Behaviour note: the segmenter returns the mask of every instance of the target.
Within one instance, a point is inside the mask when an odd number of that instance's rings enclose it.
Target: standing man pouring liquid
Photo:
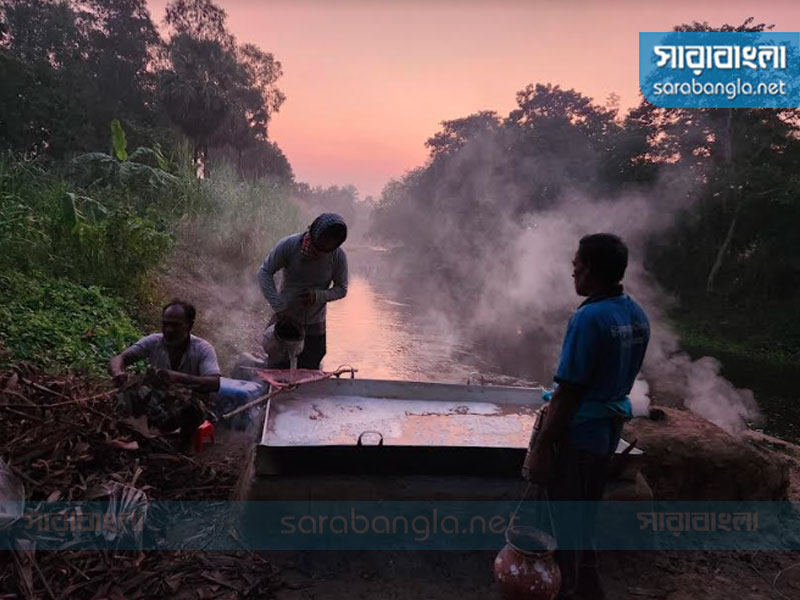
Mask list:
[[[629,394],[643,361],[650,336],[649,322],[642,308],[624,292],[621,283],[628,263],[628,249],[620,238],[611,234],[601,233],[583,237],[573,260],[573,275],[576,294],[587,298],[569,320],[555,378],[556,387],[531,452],[526,458],[523,475],[531,481],[544,485],[551,501],[578,501],[584,503],[579,515],[556,514],[556,539],[567,530],[577,533],[578,549],[568,547],[557,551],[557,559],[562,575],[562,587],[558,598],[577,598],[599,600],[605,598],[600,582],[592,535],[596,503],[602,499],[609,462],[619,442],[623,423],[632,417]]]
[[[275,313],[271,322],[280,321],[296,323],[305,330],[304,349],[298,357],[297,366],[304,369],[318,369],[326,352],[326,303],[344,298],[347,293],[348,271],[346,254],[341,247],[347,236],[347,226],[339,214],[325,213],[318,216],[305,232],[292,235],[281,240],[264,260],[257,274],[262,292]],[[268,368],[289,369],[289,364],[284,357],[275,358],[269,357]],[[279,289],[275,282],[275,274],[281,270],[283,277]]]

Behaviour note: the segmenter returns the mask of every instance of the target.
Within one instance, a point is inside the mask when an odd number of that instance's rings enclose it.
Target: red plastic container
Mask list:
[[[215,439],[215,426],[206,419],[198,428],[194,435],[193,446],[195,452],[200,452],[208,444],[214,443]]]

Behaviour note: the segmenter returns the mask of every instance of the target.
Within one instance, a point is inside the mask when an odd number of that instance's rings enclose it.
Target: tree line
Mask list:
[[[133,146],[174,148],[185,135],[198,168],[207,170],[215,159],[228,159],[246,175],[292,181],[292,168],[283,153],[268,137],[268,123],[286,99],[277,85],[283,71],[276,57],[253,44],[240,43],[227,28],[225,12],[210,0],[174,0],[167,5],[162,36],[147,9],[145,0],[0,0],[0,147],[31,155],[63,159],[84,152],[108,149],[109,123],[119,118]]]
[[[732,339],[748,330],[760,332],[763,344],[780,347],[796,356],[800,348],[800,327],[792,316],[800,296],[800,187],[800,123],[797,109],[663,109],[642,100],[631,111],[621,115],[616,96],[602,105],[576,91],[549,84],[531,84],[516,94],[516,108],[505,117],[489,110],[443,122],[440,130],[427,141],[428,162],[385,187],[374,215],[373,234],[388,243],[405,245],[403,252],[417,255],[406,263],[418,265],[421,258],[436,274],[437,286],[451,291],[444,295],[448,308],[468,317],[484,288],[474,269],[485,264],[486,253],[495,252],[510,223],[520,223],[550,209],[570,195],[606,202],[609,209],[633,196],[646,199],[652,211],[662,210],[672,221],[647,239],[645,265],[665,288],[680,298],[684,313],[692,319],[712,321],[715,333]],[[743,25],[714,28],[705,22],[680,25],[674,31],[745,31],[757,33],[771,28],[750,18]],[[510,257],[498,256],[492,268],[502,270]]]

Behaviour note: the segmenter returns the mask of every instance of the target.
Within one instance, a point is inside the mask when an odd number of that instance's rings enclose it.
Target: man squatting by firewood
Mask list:
[[[185,394],[181,401],[163,395],[163,401],[157,406],[147,406],[149,420],[157,414],[156,422],[151,424],[163,430],[174,430],[180,426],[184,447],[207,415],[202,401],[204,394],[218,391],[220,384],[220,369],[214,348],[209,342],[191,334],[196,316],[196,307],[186,302],[174,299],[162,309],[162,332],[149,335],[141,339],[112,359],[110,363],[110,371],[116,385],[123,388],[128,379],[127,366],[145,358],[148,362],[153,382],[158,386],[165,388],[175,384],[197,393]]]

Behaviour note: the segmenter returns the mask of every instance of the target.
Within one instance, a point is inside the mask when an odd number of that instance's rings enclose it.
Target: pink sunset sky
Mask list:
[[[288,98],[270,125],[270,137],[278,143],[292,164],[297,180],[315,185],[354,184],[362,196],[378,195],[388,180],[424,163],[428,153],[423,143],[438,130],[440,121],[466,116],[479,110],[492,109],[504,116],[515,107],[515,93],[530,83],[551,83],[575,89],[603,104],[612,91],[620,96],[623,109],[638,103],[638,32],[669,30],[676,24],[698,20],[717,26],[723,23],[739,24],[750,16],[775,27],[775,31],[800,31],[800,10],[796,0],[632,1],[598,1],[530,2],[499,0],[370,1],[366,0],[216,0],[228,12],[228,27],[240,42],[251,42],[270,52],[282,63],[284,74],[278,85]],[[166,0],[148,0],[155,21],[162,22]]]

